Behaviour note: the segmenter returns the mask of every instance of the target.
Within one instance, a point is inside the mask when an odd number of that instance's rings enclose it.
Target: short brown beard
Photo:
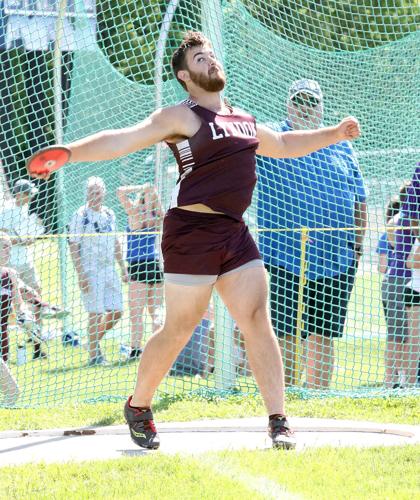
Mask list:
[[[223,70],[219,69],[218,74],[217,75],[215,71],[211,76],[189,70],[190,77],[193,82],[202,89],[209,92],[219,92],[223,90],[226,82],[226,78]]]

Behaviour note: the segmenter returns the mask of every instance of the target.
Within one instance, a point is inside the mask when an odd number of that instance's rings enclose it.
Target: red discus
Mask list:
[[[30,157],[27,162],[27,170],[30,175],[39,176],[49,175],[50,173],[59,169],[69,161],[72,152],[65,146],[52,146],[43,149],[37,152]]]

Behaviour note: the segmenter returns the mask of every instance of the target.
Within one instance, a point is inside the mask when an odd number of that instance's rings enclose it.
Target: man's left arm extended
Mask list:
[[[314,130],[297,130],[279,133],[274,131],[263,125],[257,124],[257,136],[260,142],[257,153],[261,155],[276,158],[293,158],[302,157],[323,148],[342,141],[357,139],[360,135],[360,127],[357,119],[353,117],[347,117],[341,121],[338,125]]]

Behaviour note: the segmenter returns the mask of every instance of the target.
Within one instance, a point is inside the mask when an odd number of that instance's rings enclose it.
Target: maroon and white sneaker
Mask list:
[[[269,436],[272,440],[273,448],[280,449],[294,449],[296,446],[296,441],[294,433],[291,429],[286,417],[282,415],[277,415],[273,418],[270,418],[269,423],[268,432]]]
[[[152,449],[157,449],[160,445],[160,440],[155,426],[151,409],[145,409],[133,407],[130,404],[133,396],[130,396],[124,407],[124,415],[130,430],[130,436],[134,443],[143,448]]]

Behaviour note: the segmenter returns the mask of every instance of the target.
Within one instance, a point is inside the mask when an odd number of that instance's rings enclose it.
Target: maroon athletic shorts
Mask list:
[[[244,221],[238,221],[226,215],[195,212],[175,208],[169,210],[164,219],[163,229],[162,248],[165,274],[210,275],[220,276],[236,269],[252,261],[261,259],[258,249]]]

